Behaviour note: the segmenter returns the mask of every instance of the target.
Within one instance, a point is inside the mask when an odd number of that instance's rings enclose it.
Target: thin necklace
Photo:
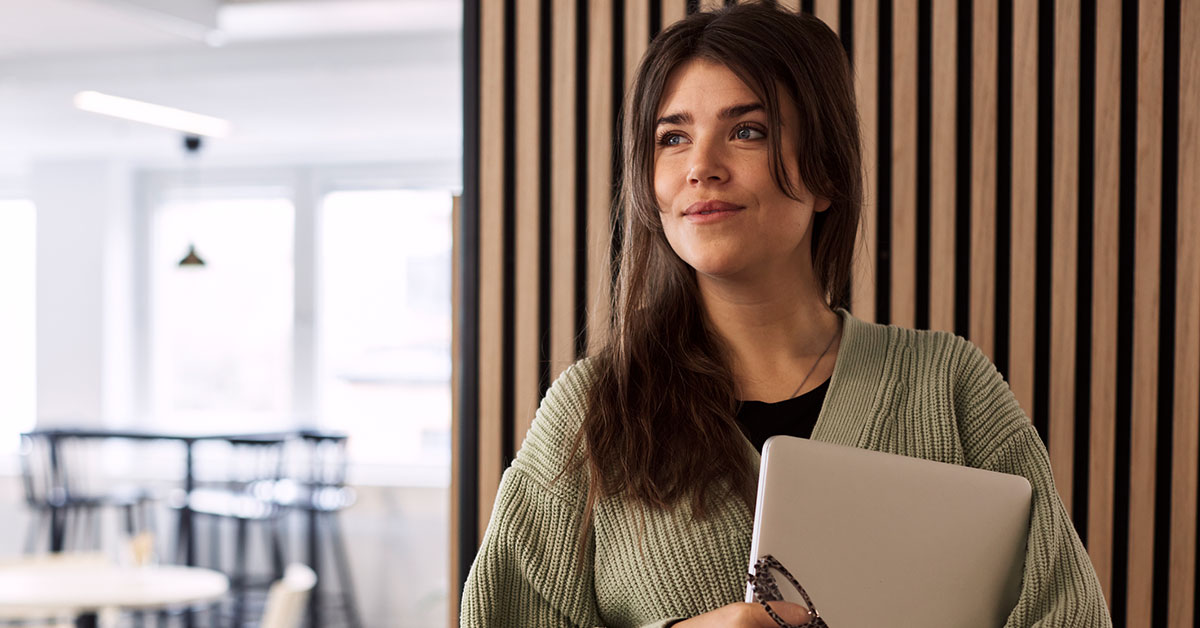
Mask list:
[[[818,358],[798,386],[788,398],[794,398],[813,374],[823,358],[827,353],[838,336],[838,334],[835,330],[835,334],[832,335],[829,342]]]

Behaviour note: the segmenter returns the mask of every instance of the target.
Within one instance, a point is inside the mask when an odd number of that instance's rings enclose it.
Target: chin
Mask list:
[[[738,275],[744,268],[742,264],[735,263],[731,260],[703,260],[695,263],[688,262],[698,276],[701,275],[716,279],[726,279]]]

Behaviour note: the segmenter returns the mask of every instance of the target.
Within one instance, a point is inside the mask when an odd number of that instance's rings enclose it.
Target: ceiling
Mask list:
[[[457,0],[127,0],[0,0],[0,59],[15,59],[52,55],[68,55],[189,48],[275,40],[295,40],[437,31],[457,31],[461,25],[461,3]]]
[[[29,173],[38,162],[83,159],[123,160],[158,168],[184,162],[178,133],[76,110],[71,103],[77,91],[94,90],[226,118],[234,125],[231,137],[206,143],[203,156],[210,164],[437,160],[456,162],[461,156],[461,2],[455,0],[0,0],[0,144],[0,179]]]

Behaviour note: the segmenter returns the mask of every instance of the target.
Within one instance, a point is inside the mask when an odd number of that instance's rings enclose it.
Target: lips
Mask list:
[[[726,212],[734,212],[742,209],[744,207],[722,201],[716,200],[711,200],[693,203],[684,212],[684,216],[708,216]]]

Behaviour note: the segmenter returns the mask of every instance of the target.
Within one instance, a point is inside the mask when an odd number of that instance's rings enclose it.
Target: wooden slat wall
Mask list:
[[[969,302],[970,322],[967,336],[990,358],[995,359],[994,335],[995,323],[995,285],[997,140],[997,70],[999,5],[991,0],[972,0],[972,97],[971,120],[972,127],[970,189],[970,293]]]
[[[1118,213],[1120,102],[1121,78],[1120,74],[1121,40],[1119,3],[1111,0],[1099,3],[1096,9],[1094,47],[1095,53],[1093,217],[1092,333],[1090,358],[1090,443],[1089,506],[1087,544],[1094,566],[1111,605],[1113,601],[1113,564],[1115,483],[1117,328],[1118,301],[1117,288],[1119,241]]]
[[[956,90],[958,19],[956,2],[952,0],[934,0],[932,4],[931,28],[932,32],[930,70],[932,77],[930,113],[930,162],[928,180],[930,188],[929,213],[929,311],[928,328],[954,332],[956,264],[955,255],[956,201],[956,120],[957,94]]]
[[[1074,477],[1075,431],[1076,303],[1075,298],[1051,298],[1049,410],[1051,464],[1055,476],[1064,480],[1059,482],[1060,494],[1069,514],[1074,510],[1074,483],[1065,479]],[[1077,2],[1059,2],[1055,11],[1055,49],[1054,80],[1055,108],[1053,114],[1053,181],[1078,181],[1079,127],[1079,48],[1080,10]],[[1078,186],[1056,185],[1053,190],[1053,240],[1055,244],[1051,258],[1052,295],[1077,295],[1079,214]]]
[[[864,142],[866,207],[851,289],[852,310],[860,318],[957,332],[979,345],[997,364],[1047,443],[1060,493],[1088,549],[1119,626],[1193,625],[1195,608],[1200,439],[1200,213],[1200,57],[1200,3],[1190,1],[956,0],[892,3],[885,0],[779,0],[790,11],[812,11],[844,36],[853,62]],[[612,201],[618,109],[640,56],[655,33],[690,12],[720,8],[725,0],[469,0],[466,7],[478,20],[477,132],[467,138],[468,160],[477,160],[478,181],[468,181],[463,211],[478,227],[478,250],[463,253],[477,270],[478,324],[477,354],[460,356],[460,367],[474,369],[477,389],[461,391],[460,413],[472,413],[478,452],[455,460],[478,481],[453,484],[467,504],[455,534],[481,539],[501,473],[521,444],[541,394],[566,365],[600,345],[608,318],[614,248]],[[457,575],[464,578],[471,557],[458,556]]]

